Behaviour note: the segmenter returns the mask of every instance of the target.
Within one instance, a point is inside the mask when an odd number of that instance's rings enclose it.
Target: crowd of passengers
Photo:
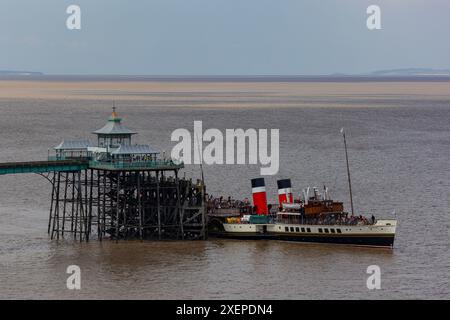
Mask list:
[[[368,219],[362,215],[348,216],[348,213],[344,213],[342,214],[323,214],[317,215],[310,217],[303,214],[301,216],[291,217],[287,218],[284,216],[277,218],[286,222],[303,224],[320,225],[372,225],[377,222],[373,214],[370,219]]]
[[[230,196],[229,195],[226,199],[222,196],[218,198],[214,198],[214,196],[210,194],[207,198],[208,206],[212,208],[221,209],[225,209],[232,208],[239,209],[245,207],[251,206],[251,202],[247,197],[243,200],[238,200],[234,199]]]
[[[301,215],[294,218],[292,217],[287,218],[279,217],[275,214],[269,214],[270,221],[274,221],[277,219],[289,220],[290,224],[295,222],[292,220],[296,220],[295,223],[317,225],[372,225],[377,222],[373,214],[370,219],[368,219],[361,215],[349,216],[348,213],[336,214],[322,214],[314,216],[313,217],[305,215],[303,206],[300,210]],[[208,195],[207,198],[208,211],[210,212],[216,209],[239,209],[248,208],[252,209],[252,205],[248,197],[243,200],[236,200],[229,196],[226,198],[222,196],[216,199],[213,195]],[[269,211],[273,207],[269,204]],[[256,213],[256,207],[252,210]],[[294,211],[290,209],[285,212]]]

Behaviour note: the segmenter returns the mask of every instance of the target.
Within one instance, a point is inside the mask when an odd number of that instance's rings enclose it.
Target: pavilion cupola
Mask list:
[[[101,128],[93,132],[98,138],[98,147],[110,149],[115,149],[122,145],[131,145],[131,139],[132,135],[138,133],[126,127],[121,124],[122,119],[118,117],[115,106],[113,108],[112,113],[107,123]]]

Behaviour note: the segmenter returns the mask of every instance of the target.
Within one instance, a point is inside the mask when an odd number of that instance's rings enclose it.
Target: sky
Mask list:
[[[165,75],[317,75],[339,73],[357,74],[383,69],[411,68],[450,68],[450,0],[444,0],[132,0],[0,0],[0,70],[16,70],[39,71],[48,74],[82,74]],[[377,4],[381,10],[381,30],[369,30],[366,25],[367,6]],[[70,30],[66,28],[67,7],[74,4],[81,8],[81,30]]]

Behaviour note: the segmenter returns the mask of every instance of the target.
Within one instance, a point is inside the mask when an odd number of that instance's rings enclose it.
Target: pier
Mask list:
[[[0,175],[8,174],[29,173],[39,173],[37,174],[53,172],[75,171],[86,170],[88,167],[88,162],[84,160],[51,160],[47,161],[41,161],[19,162],[0,163]]]
[[[51,194],[49,216],[47,230],[52,240],[69,236],[81,241],[87,241],[94,236],[101,241],[106,238],[115,240],[126,239],[193,239],[203,239],[207,237],[205,199],[205,186],[202,180],[198,180],[194,183],[192,179],[180,178],[180,170],[184,168],[184,163],[160,158],[158,151],[147,145],[132,144],[132,136],[138,133],[122,125],[121,120],[114,109],[107,123],[100,129],[93,132],[97,137],[97,143],[93,146],[89,140],[64,140],[54,148],[55,154],[48,157],[47,161],[39,161],[0,163],[0,175],[8,174],[35,173],[47,179],[51,185]]]

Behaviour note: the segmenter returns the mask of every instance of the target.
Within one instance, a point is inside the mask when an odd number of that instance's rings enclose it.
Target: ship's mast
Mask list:
[[[198,151],[199,155],[200,163],[201,176],[202,184],[204,184],[204,176],[203,165],[203,161],[202,150],[200,148],[200,140],[198,135],[196,135],[197,142],[198,147]]]
[[[206,204],[205,193],[205,183],[204,179],[203,162],[203,158],[202,151],[200,148],[200,144],[199,137],[198,135],[196,136],[197,140],[200,163],[201,177],[201,187],[202,207],[202,212],[203,220],[202,222],[204,226],[206,222],[206,212],[205,208]],[[206,238],[206,228],[203,232],[203,236],[205,240]]]
[[[354,209],[352,195],[351,179],[350,174],[349,165],[347,148],[346,139],[344,128],[342,128],[341,131],[342,135],[343,135],[345,151],[346,161],[347,170],[349,189],[350,198],[351,208],[351,215],[354,216]]]

